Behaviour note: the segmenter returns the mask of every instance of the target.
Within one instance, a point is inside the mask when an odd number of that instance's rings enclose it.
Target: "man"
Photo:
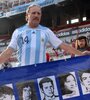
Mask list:
[[[57,95],[55,95],[54,90],[54,85],[52,79],[51,79],[47,77],[42,79],[41,79],[39,83],[39,84],[41,91],[44,95],[44,96],[43,100],[59,100],[59,96]]]
[[[81,36],[77,38],[76,41],[76,48],[81,51],[85,51],[86,50],[90,51],[90,47],[88,45],[87,38],[85,36]]]
[[[29,6],[26,12],[26,18],[27,24],[15,30],[12,36],[12,37],[11,41],[9,45],[5,51],[1,53],[0,58],[0,63],[2,63],[6,61],[12,54],[17,48],[18,50],[19,54],[18,58],[19,57],[20,66],[35,64],[40,63],[46,62],[45,52],[46,50],[46,45],[48,41],[54,48],[59,48],[63,49],[68,52],[74,54],[80,55],[84,54],[80,51],[79,51],[64,43],[54,35],[54,34],[49,28],[41,26],[39,23],[40,23],[42,13],[41,12],[41,7],[38,5],[32,5],[30,6]],[[85,53],[87,53],[86,51]]]
[[[32,95],[31,90],[30,86],[25,86],[23,89],[23,100],[31,100],[31,93]]]
[[[34,83],[30,82],[24,82],[26,83],[21,83],[17,84],[17,88],[19,97],[19,100],[37,100],[36,89],[35,91]]]

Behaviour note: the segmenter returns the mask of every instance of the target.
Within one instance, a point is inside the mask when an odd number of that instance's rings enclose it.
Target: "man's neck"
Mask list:
[[[27,25],[31,28],[35,29],[36,28],[40,25],[36,25],[36,26],[28,23]]]

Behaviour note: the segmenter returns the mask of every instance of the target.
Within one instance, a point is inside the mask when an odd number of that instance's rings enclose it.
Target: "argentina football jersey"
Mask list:
[[[46,51],[46,45],[48,42],[55,48],[56,48],[63,42],[56,38],[56,37],[51,30],[47,28],[40,25],[36,28],[30,28],[27,24],[15,30],[12,36],[12,38],[10,43],[8,47],[10,47],[14,49],[15,51],[17,48],[18,54],[18,58],[21,66],[34,64],[46,62],[46,55],[45,57]],[[53,43],[54,41],[54,45]],[[51,34],[53,35],[50,35]]]

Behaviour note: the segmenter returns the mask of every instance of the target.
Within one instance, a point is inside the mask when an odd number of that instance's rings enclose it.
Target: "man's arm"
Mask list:
[[[0,55],[0,64],[5,62],[9,57],[10,59],[10,57],[14,51],[15,50],[11,48],[7,48],[7,49],[3,51]]]
[[[60,48],[71,54],[82,55],[84,55],[83,52],[80,51],[76,49],[71,46],[66,44],[67,43],[62,43],[60,46]]]

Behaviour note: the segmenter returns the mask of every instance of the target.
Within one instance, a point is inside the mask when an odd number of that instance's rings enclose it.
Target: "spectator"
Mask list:
[[[46,56],[46,61],[49,62],[50,60],[50,55],[47,51]]]
[[[86,51],[86,50],[90,51],[90,47],[88,46],[88,42],[86,37],[85,36],[81,36],[77,38],[76,41],[76,48],[81,51]]]
[[[52,59],[51,57],[50,61],[54,61],[53,57]]]

